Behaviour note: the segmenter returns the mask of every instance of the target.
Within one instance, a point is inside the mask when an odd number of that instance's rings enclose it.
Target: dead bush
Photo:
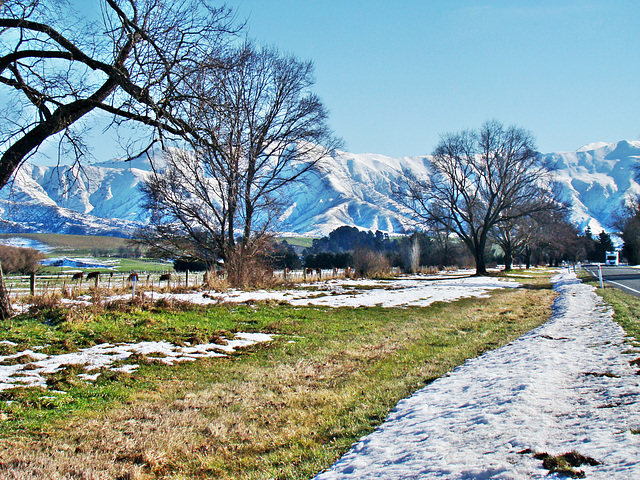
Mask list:
[[[391,275],[391,268],[389,260],[385,254],[366,249],[356,249],[353,253],[354,268],[356,276],[373,278],[388,277]]]
[[[204,277],[204,287],[211,291],[211,290],[215,291],[220,292],[226,291],[229,287],[229,283],[223,271],[219,270],[209,270]]]
[[[13,247],[0,244],[0,261],[4,273],[12,273],[29,274],[37,271],[39,267],[39,262],[44,257],[41,252],[34,249],[28,248]]]
[[[435,266],[424,266],[419,269],[420,273],[428,275],[433,275],[438,274],[440,270],[441,269]]]
[[[23,303],[29,304],[30,308],[38,311],[42,310],[49,309],[59,306],[61,301],[62,297],[59,293],[51,292],[46,292],[39,295],[28,296],[22,298]]]
[[[247,289],[269,287],[275,285],[276,281],[273,274],[273,268],[267,265],[263,250],[259,244],[253,244],[250,246],[238,246],[228,255],[225,264],[227,275],[227,282],[233,287]]]

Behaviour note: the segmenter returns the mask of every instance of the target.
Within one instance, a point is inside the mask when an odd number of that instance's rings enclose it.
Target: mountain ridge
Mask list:
[[[0,191],[0,231],[10,233],[34,232],[43,233],[79,233],[101,235],[129,236],[148,221],[149,215],[141,206],[142,197],[138,187],[150,173],[150,161],[144,157],[127,162],[116,160],[88,165],[52,167],[25,164],[15,175],[11,186]],[[304,183],[288,192],[290,203],[281,216],[278,229],[282,235],[322,236],[342,225],[354,226],[361,229],[400,234],[412,228],[411,213],[393,197],[392,190],[404,173],[426,175],[429,155],[394,158],[372,153],[362,154],[334,151],[325,161],[304,178]],[[640,142],[623,140],[615,143],[595,142],[573,151],[542,154],[543,159],[555,169],[556,182],[561,186],[564,197],[572,203],[571,220],[581,229],[590,227],[595,234],[604,228],[611,232],[613,214],[640,194],[640,187],[634,178],[635,166],[640,162]]]

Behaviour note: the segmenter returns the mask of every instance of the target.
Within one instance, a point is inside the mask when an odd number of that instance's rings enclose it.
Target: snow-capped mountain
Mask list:
[[[140,160],[130,165],[120,162],[115,164],[105,163],[97,165],[50,167],[27,164],[19,169],[12,182],[0,191],[0,232],[56,233],[128,236],[146,220],[145,212],[140,206],[140,196],[137,186],[148,174],[149,164],[143,165]]]
[[[614,215],[640,195],[640,186],[634,178],[636,169],[640,164],[640,141],[622,141],[610,144],[601,142],[587,145],[574,152],[551,153],[543,157],[554,167],[557,180],[563,188],[564,193],[572,206],[571,220],[583,230],[589,225],[594,233],[599,233],[602,229],[613,232]]]
[[[52,167],[25,165],[16,175],[12,186],[5,187],[0,193],[0,231],[8,232],[77,233],[127,236],[148,220],[148,214],[141,206],[141,196],[138,186],[150,172],[150,162],[146,159],[137,159],[131,162],[115,161],[93,165]],[[289,207],[282,213],[279,229],[283,234],[322,236],[344,224],[367,230],[400,233],[411,226],[410,214],[392,196],[393,187],[406,172],[421,176],[426,174],[428,156],[395,158],[372,154],[358,154],[336,151],[290,193]],[[614,144],[598,143],[585,146],[576,151],[545,154],[545,159],[556,168],[556,179],[573,206],[572,219],[582,230],[589,224],[594,234],[604,228],[611,232],[613,212],[635,195],[640,195],[640,186],[634,179],[634,166],[640,158],[640,142],[622,141]]]
[[[313,173],[309,174],[295,191],[290,206],[281,218],[281,232],[319,236],[325,235],[342,225],[355,226],[365,230],[401,233],[411,226],[410,213],[393,198],[393,188],[405,170],[419,175],[426,172],[426,157],[405,157],[396,159],[374,154],[354,154],[337,151],[323,161]]]

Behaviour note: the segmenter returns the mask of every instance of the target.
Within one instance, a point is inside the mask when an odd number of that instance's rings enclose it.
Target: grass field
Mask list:
[[[96,252],[107,253],[112,258],[117,258],[119,262],[116,271],[123,272],[137,271],[142,272],[159,272],[172,271],[174,267],[165,263],[158,262],[148,259],[141,259],[118,258],[119,250],[122,247],[128,247],[128,239],[117,237],[84,235],[50,234],[22,233],[18,234],[0,234],[0,238],[7,238],[20,237],[34,240],[53,248],[47,256],[51,257],[64,256],[76,257],[93,256]],[[312,246],[313,238],[305,237],[288,237],[284,238],[290,245],[306,248]],[[53,267],[43,267],[41,273],[57,273],[61,270]]]
[[[64,254],[84,255],[91,254],[95,249],[110,250],[117,253],[118,248],[126,245],[127,239],[117,237],[99,236],[83,235],[49,234],[20,233],[22,234],[0,234],[0,238],[22,237],[38,241],[53,248],[53,252],[57,255]]]
[[[107,253],[110,257],[97,257],[98,260],[116,260],[115,271],[122,272],[162,272],[173,271],[173,265],[149,259],[139,258],[118,258],[119,249],[128,246],[128,239],[124,238],[103,236],[55,234],[39,234],[26,233],[22,234],[0,234],[0,238],[20,237],[37,241],[52,248],[51,252],[46,256],[53,257],[63,256],[76,257],[82,257],[93,256],[96,252]],[[48,274],[54,274],[62,272],[59,267],[42,267],[39,273]]]
[[[276,304],[176,309],[158,307],[143,311],[133,307],[108,311],[92,308],[70,311],[56,309],[16,318],[7,324],[0,337],[18,345],[0,347],[3,355],[46,344],[47,353],[60,353],[99,343],[165,339],[177,343],[201,343],[238,331],[276,333],[275,340],[231,356],[168,367],[138,359],[141,366],[135,373],[110,372],[94,383],[78,380],[76,368],[52,375],[51,390],[19,389],[0,391],[0,416],[3,428],[0,440],[0,476],[27,478],[129,478],[259,478],[306,479],[332,464],[352,443],[379,425],[398,401],[472,357],[509,342],[549,318],[554,295],[546,275],[533,278],[512,278],[525,284],[524,288],[495,291],[489,298],[435,304],[424,308],[299,308]]]
[[[596,291],[604,300],[609,305],[614,309],[614,320],[621,325],[629,337],[632,345],[640,349],[640,298],[633,296],[618,289],[605,284],[605,289],[599,288],[599,281],[591,275],[587,273],[583,273],[580,277],[584,283],[588,283],[596,287]]]
[[[56,254],[65,254],[70,253],[81,255],[91,253],[94,249],[109,250],[116,252],[120,246],[126,246],[128,239],[119,237],[99,236],[84,235],[50,234],[21,233],[19,234],[0,234],[0,238],[22,237],[32,239],[47,245],[51,246]],[[291,245],[298,246],[306,248],[312,246],[313,238],[307,237],[285,237],[284,240]]]
[[[285,237],[281,239],[284,240],[290,245],[305,248],[311,247],[313,243],[314,238],[308,237]]]

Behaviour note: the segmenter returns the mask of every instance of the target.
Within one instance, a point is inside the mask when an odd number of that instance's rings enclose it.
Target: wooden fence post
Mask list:
[[[7,291],[2,270],[1,263],[0,266],[0,320],[5,320],[10,318],[13,312],[10,301],[9,296],[9,292]]]
[[[35,272],[31,272],[30,275],[30,294],[31,296],[35,296]]]

